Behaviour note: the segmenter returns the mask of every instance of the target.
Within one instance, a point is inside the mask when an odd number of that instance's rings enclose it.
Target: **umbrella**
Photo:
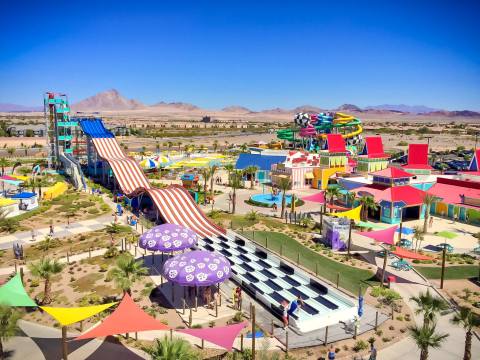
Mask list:
[[[140,166],[144,169],[153,169],[157,167],[157,163],[154,160],[150,159],[145,159],[140,162]]]
[[[163,271],[164,276],[171,281],[184,286],[208,286],[222,282],[230,276],[231,271],[230,264],[226,258],[220,254],[202,250],[195,250],[184,254],[180,254],[164,262]]]
[[[139,240],[139,246],[147,250],[153,251],[172,252],[190,248],[197,243],[197,234],[191,229],[175,224],[163,224],[153,228],[142,234]]]
[[[358,309],[358,316],[363,316],[364,310],[363,306],[364,304],[364,300],[363,296],[360,295],[358,299],[359,304]]]
[[[407,227],[402,227],[401,229],[401,233],[405,235],[409,235],[414,233],[415,232],[414,229]],[[396,230],[396,232],[400,232],[400,228]]]
[[[171,163],[170,159],[166,156],[162,155],[160,155],[156,157],[155,156],[154,161],[157,163],[158,167],[164,167],[170,164]]]
[[[442,231],[435,234],[436,235],[445,238],[449,239],[453,239],[457,237],[457,234],[453,232],[447,231]]]

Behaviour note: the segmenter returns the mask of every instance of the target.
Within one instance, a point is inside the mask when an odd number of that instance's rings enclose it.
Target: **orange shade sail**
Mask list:
[[[390,252],[393,254],[397,256],[405,259],[422,260],[431,260],[431,257],[407,250],[401,247],[396,247],[396,250]]]
[[[125,294],[121,302],[112,314],[103,320],[103,322],[74,339],[76,340],[101,337],[124,333],[145,331],[152,330],[166,330],[170,329],[169,327],[147,314],[143,310],[137,306],[128,294]]]

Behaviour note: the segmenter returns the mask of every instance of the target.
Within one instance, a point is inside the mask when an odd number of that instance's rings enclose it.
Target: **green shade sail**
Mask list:
[[[7,283],[0,287],[0,303],[14,307],[21,307],[19,306],[28,307],[36,307],[37,305],[30,297],[27,293],[21,281],[20,274],[16,274],[13,278],[8,281]]]
[[[453,239],[457,237],[457,234],[453,232],[447,231],[442,231],[437,233],[434,235],[441,237],[449,239]]]

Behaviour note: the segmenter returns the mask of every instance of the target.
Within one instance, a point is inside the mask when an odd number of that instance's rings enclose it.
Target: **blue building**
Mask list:
[[[241,153],[238,158],[235,167],[236,169],[243,170],[250,166],[257,166],[258,170],[255,177],[260,183],[271,182],[270,174],[271,168],[273,164],[282,163],[286,161],[286,155],[265,155],[259,154]]]

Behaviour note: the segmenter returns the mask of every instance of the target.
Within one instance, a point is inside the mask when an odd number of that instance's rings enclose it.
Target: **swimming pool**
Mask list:
[[[250,199],[253,201],[261,203],[265,205],[271,206],[275,203],[279,207],[281,207],[282,199],[282,194],[280,191],[280,193],[276,195],[270,194],[272,193],[260,194],[252,195]],[[290,206],[292,198],[292,196],[287,194],[286,197],[286,206]]]

